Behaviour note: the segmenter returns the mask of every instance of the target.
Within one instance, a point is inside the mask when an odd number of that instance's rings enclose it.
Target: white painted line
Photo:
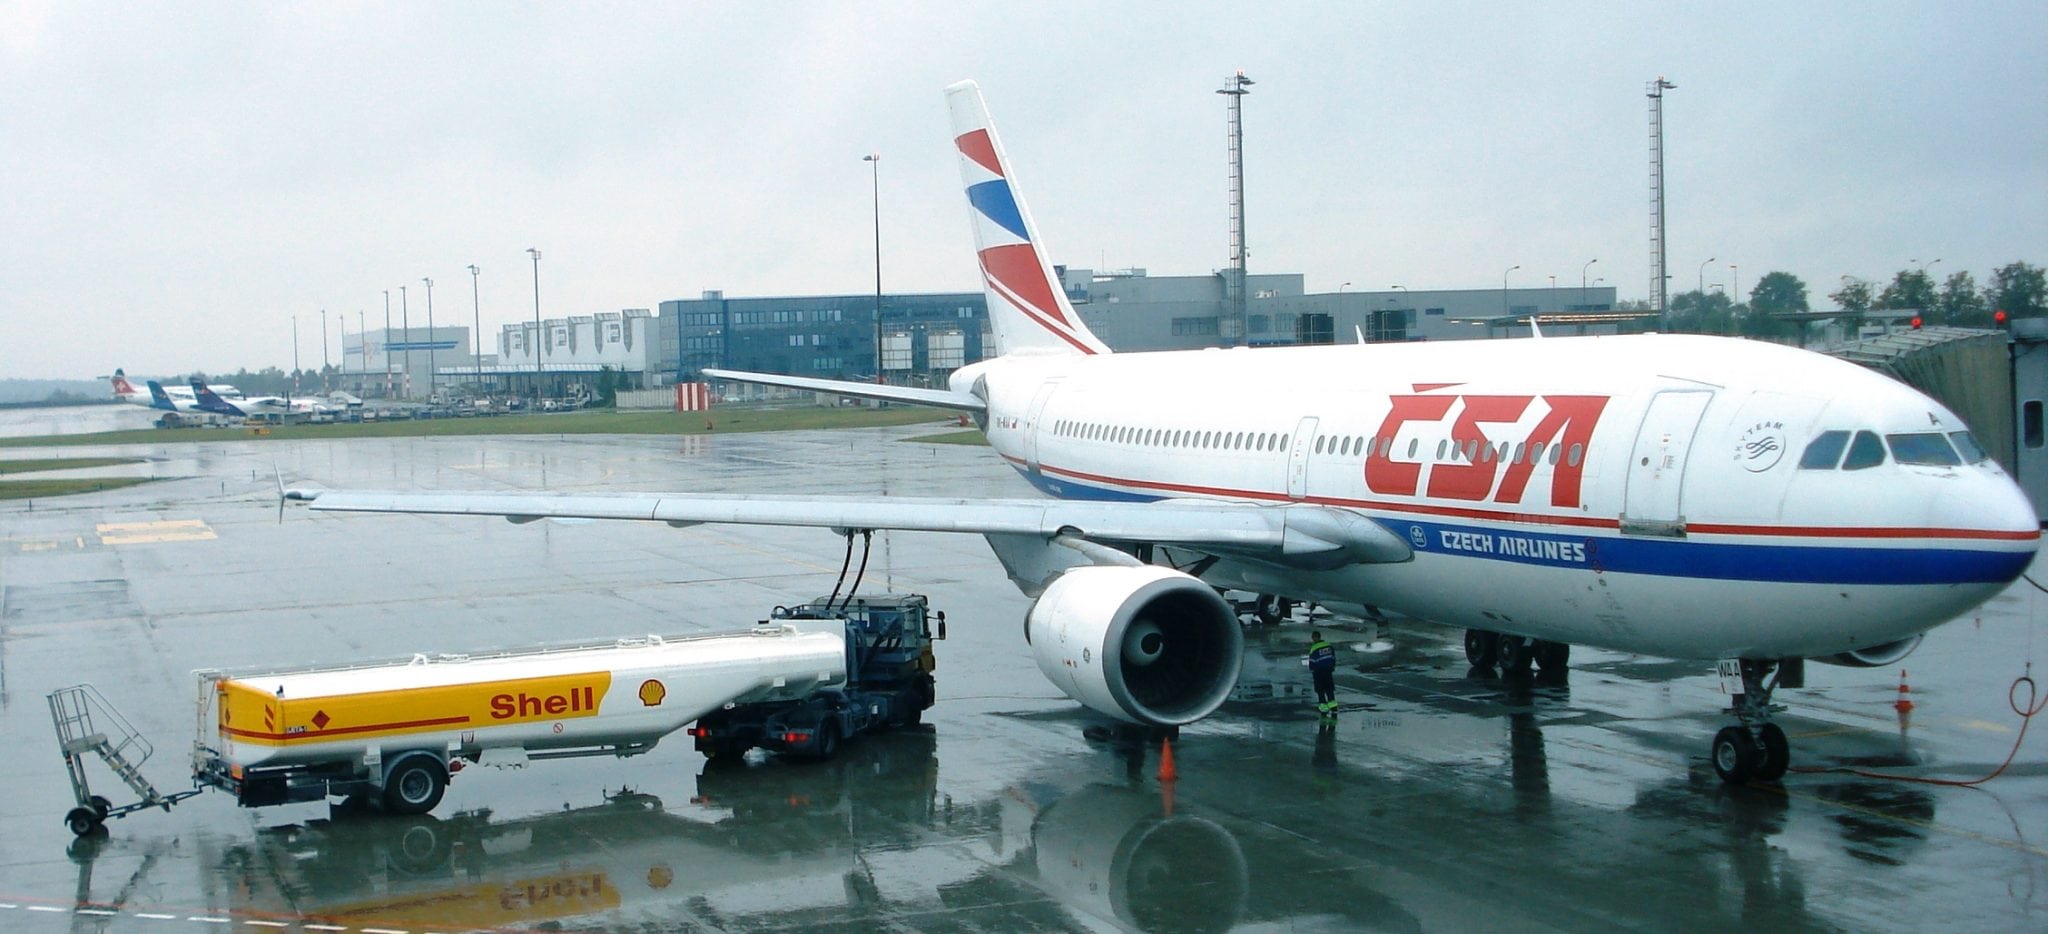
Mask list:
[[[26,910],[40,912],[62,912],[67,910],[59,907],[34,905],[28,906]]]
[[[359,929],[365,934],[409,934],[409,932],[403,929],[366,928]]]
[[[283,922],[263,920],[255,920],[245,920],[245,924],[253,926],[277,928],[282,928],[289,927],[287,923]]]
[[[0,909],[16,909],[20,906],[12,903],[0,903]]]
[[[118,913],[112,910],[89,908],[77,908],[74,913],[80,915],[103,916],[113,916]]]
[[[324,931],[346,931],[347,927],[332,925],[307,923],[302,925],[305,930]]]
[[[197,916],[187,916],[186,920],[198,922],[222,924],[227,924],[232,923],[232,919],[221,917]]]
[[[137,912],[136,917],[148,919],[163,920],[177,920],[176,916],[170,914],[148,913]]]

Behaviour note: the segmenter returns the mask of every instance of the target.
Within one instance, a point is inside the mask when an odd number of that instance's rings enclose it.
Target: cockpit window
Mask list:
[[[1949,437],[1962,457],[1965,464],[1976,464],[1988,459],[1988,454],[1969,431],[1958,431],[1950,433]]]
[[[1799,463],[1799,468],[1805,470],[1833,470],[1838,463],[1850,437],[1850,432],[1837,430],[1825,432],[1813,440],[1807,447]]]
[[[1901,464],[1931,466],[1959,466],[1962,462],[1945,437],[1939,433],[1918,433],[1892,434],[1886,436],[1895,460]]]
[[[1884,445],[1875,433],[1868,431],[1857,431],[1842,466],[1842,470],[1857,470],[1878,466],[1884,462],[1886,454]]]

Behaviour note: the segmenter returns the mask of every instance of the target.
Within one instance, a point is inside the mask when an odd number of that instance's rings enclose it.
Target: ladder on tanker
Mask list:
[[[167,811],[173,804],[201,793],[197,788],[165,795],[159,792],[139,770],[153,753],[153,746],[90,684],[81,684],[52,691],[47,698],[62,753],[66,762],[77,806],[66,815],[65,822],[75,835],[85,836],[99,829],[109,817],[118,818],[146,808],[160,807]],[[97,756],[140,797],[135,803],[115,806],[106,798],[91,792],[83,760],[89,753]]]

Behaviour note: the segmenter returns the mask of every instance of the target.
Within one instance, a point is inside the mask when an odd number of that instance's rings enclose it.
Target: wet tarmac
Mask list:
[[[1795,770],[1780,788],[1725,789],[1704,758],[1725,702],[1711,666],[1577,650],[1565,681],[1510,682],[1466,669],[1456,632],[1407,621],[1315,620],[1342,642],[1336,721],[1314,715],[1300,664],[1310,622],[1253,629],[1238,701],[1181,734],[1175,782],[1161,783],[1156,745],[1119,735],[1040,678],[1020,637],[1025,601],[978,539],[930,534],[878,534],[863,589],[924,592],[952,621],[939,651],[939,702],[922,729],[863,739],[825,765],[762,759],[711,771],[682,736],[632,760],[588,759],[462,772],[431,818],[345,813],[317,804],[247,810],[218,793],[109,822],[105,835],[75,839],[60,820],[73,803],[44,697],[60,685],[92,682],[157,746],[144,771],[164,790],[184,788],[198,668],[362,659],[608,636],[729,629],[833,587],[843,542],[825,531],[314,514],[276,504],[274,474],[350,487],[734,490],[1018,497],[1026,488],[983,449],[902,441],[935,428],[737,436],[413,439],[129,446],[163,482],[0,509],[0,740],[0,931],[895,930],[1602,930],[1607,929],[2044,930],[2048,915],[2048,737],[2032,736],[2004,775],[1973,790]],[[1899,671],[1808,666],[1808,690],[1779,692],[1796,768],[1850,766],[1961,780],[1985,775],[2007,757],[2019,728],[2007,688],[2048,645],[2043,595],[2024,582],[1975,614],[1937,630],[1907,662],[1914,712],[1898,715]],[[94,788],[121,804],[131,796],[94,762]],[[108,454],[108,449],[42,449],[34,457]]]

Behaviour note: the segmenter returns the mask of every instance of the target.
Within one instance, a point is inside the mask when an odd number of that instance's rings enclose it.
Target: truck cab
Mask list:
[[[946,637],[944,612],[931,613],[924,595],[889,594],[865,597],[821,598],[793,607],[778,607],[760,624],[842,632],[845,644],[847,679],[843,685],[823,687],[800,699],[729,705],[704,716],[689,731],[697,749],[714,762],[739,760],[751,748],[806,758],[827,759],[835,754],[841,741],[874,731],[918,724],[935,699],[933,641]]]

